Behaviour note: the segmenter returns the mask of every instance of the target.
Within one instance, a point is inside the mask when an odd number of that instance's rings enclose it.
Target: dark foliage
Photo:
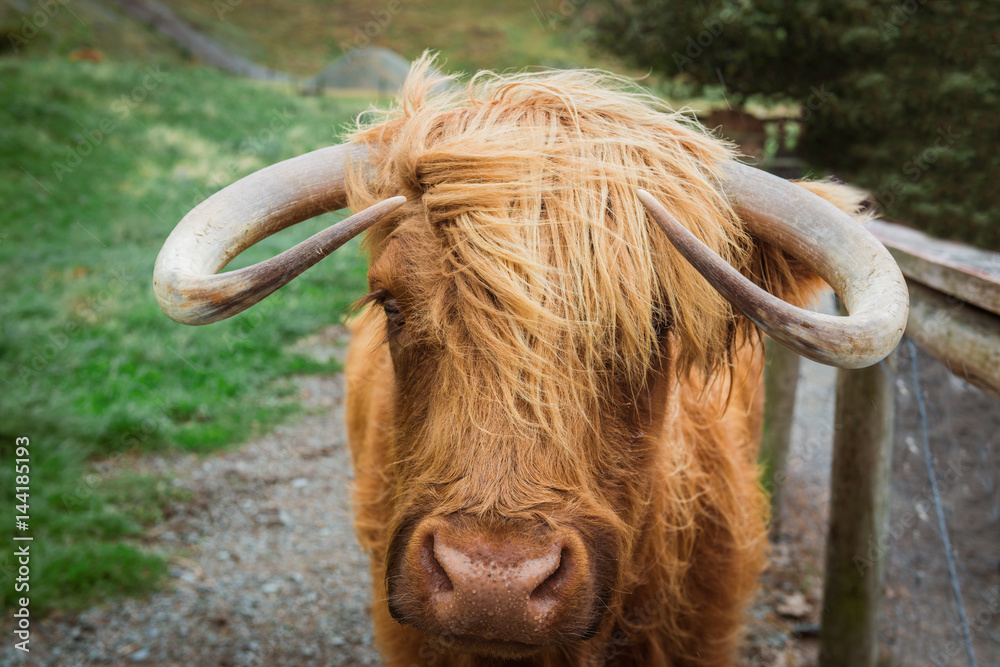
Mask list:
[[[767,0],[735,2],[731,0],[592,0],[579,16],[588,21],[594,43],[639,65],[704,86],[724,84],[729,101],[739,102],[752,95],[801,102],[804,132],[798,151],[809,163],[870,190],[887,217],[905,221],[933,233],[1000,250],[1000,48],[1000,3],[995,0]]]

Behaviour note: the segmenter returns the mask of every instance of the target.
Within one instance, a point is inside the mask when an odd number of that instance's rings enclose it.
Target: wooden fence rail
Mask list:
[[[878,656],[878,621],[887,549],[871,554],[868,544],[882,544],[887,529],[889,474],[893,414],[892,357],[869,369],[838,371],[834,444],[820,654],[820,667],[875,666]],[[1000,254],[928,237],[918,231],[875,220],[868,227],[890,251],[907,279],[911,302],[907,333],[923,350],[945,363],[950,371],[1000,399]],[[772,358],[765,370],[766,403],[775,407],[766,412],[762,456],[765,467],[765,482],[772,490],[773,516],[780,516],[790,430],[782,420],[792,409],[799,365],[788,360],[786,351],[773,356],[771,348],[767,349]]]

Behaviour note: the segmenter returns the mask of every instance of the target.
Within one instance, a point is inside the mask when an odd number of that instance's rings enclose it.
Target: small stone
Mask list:
[[[294,488],[303,488],[309,485],[310,481],[306,478],[300,477],[292,480],[291,485]]]
[[[777,613],[783,616],[794,618],[802,618],[808,615],[812,610],[812,606],[807,602],[803,593],[799,592],[788,596],[783,596],[783,599],[777,604],[776,609]]]

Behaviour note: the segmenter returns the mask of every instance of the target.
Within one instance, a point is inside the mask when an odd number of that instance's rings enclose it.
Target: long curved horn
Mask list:
[[[157,258],[154,270],[154,290],[161,309],[174,320],[185,324],[202,325],[228,318],[259,302],[405,202],[402,196],[387,199],[328,228],[273,258],[239,270],[215,275],[236,256],[259,241],[294,224],[345,205],[344,164],[346,160],[366,161],[368,152],[364,146],[349,144],[325,148],[272,165],[250,175],[214,194],[186,215],[166,240]]]
[[[811,312],[785,303],[748,280],[686,229],[650,193],[639,189],[639,198],[676,248],[731,304],[772,337],[803,356],[824,364],[846,368],[861,368],[875,364],[894,350],[904,331],[908,312],[908,293],[903,276],[887,250],[864,227],[830,203],[807,190],[768,173],[735,162],[725,165],[723,189],[730,197],[752,235],[789,253],[825,279],[841,298],[850,315],[842,317]]]

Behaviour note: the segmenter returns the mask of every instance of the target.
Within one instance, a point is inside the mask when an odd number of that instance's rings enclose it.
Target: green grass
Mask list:
[[[368,100],[297,96],[280,87],[243,82],[206,70],[172,66],[158,71],[141,66],[17,58],[0,60],[0,255],[0,397],[0,497],[8,520],[0,524],[0,541],[9,544],[13,528],[13,457],[15,436],[31,437],[32,611],[91,604],[114,592],[136,594],[154,587],[165,566],[160,556],[143,552],[133,540],[177,497],[155,480],[96,474],[93,462],[153,451],[176,450],[207,452],[260,433],[296,411],[287,375],[331,370],[290,351],[291,342],[339,319],[365,288],[363,263],[354,245],[335,254],[259,306],[223,323],[185,328],[159,312],[150,285],[156,252],[177,221],[195,204],[219,188],[268,164],[336,142],[340,126],[368,106]],[[271,256],[337,220],[329,214],[275,235],[238,259],[241,266]],[[0,560],[0,580],[10,575],[12,563],[6,548]],[[1,580],[2,603],[9,606],[15,591]]]

